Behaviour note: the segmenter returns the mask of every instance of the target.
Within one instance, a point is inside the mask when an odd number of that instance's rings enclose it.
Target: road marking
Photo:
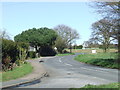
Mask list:
[[[102,72],[106,73],[110,73],[108,72],[107,72],[99,70],[90,69],[82,67],[80,68],[84,69],[89,70]]]
[[[73,66],[70,64],[65,63],[65,65],[66,65]]]
[[[59,58],[59,62],[63,62],[60,60],[64,57],[60,57],[62,58]],[[66,65],[73,66],[70,64],[65,63],[65,65]]]
[[[60,60],[64,57],[60,57],[62,58],[59,58],[59,62],[63,62]]]
[[[62,62],[60,59],[59,62]]]

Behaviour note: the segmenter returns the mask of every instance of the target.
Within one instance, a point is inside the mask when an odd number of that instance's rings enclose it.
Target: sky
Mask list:
[[[44,27],[53,28],[58,25],[61,24],[67,25],[68,26],[74,29],[76,29],[79,34],[80,37],[81,38],[76,41],[76,44],[83,44],[83,42],[88,40],[90,38],[91,32],[92,31],[91,28],[92,23],[93,23],[101,19],[100,15],[99,15],[95,13],[95,9],[89,6],[90,2],[2,2],[2,23],[0,23],[0,27],[4,28],[8,33],[10,36],[12,40],[14,40],[14,36],[21,33],[21,32],[35,27],[35,28],[39,28]],[[1,3],[0,5],[1,7]]]

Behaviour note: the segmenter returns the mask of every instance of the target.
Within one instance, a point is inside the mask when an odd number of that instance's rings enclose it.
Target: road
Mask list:
[[[85,86],[87,84],[91,84],[95,85],[102,84],[106,84],[114,82],[118,82],[118,70],[116,69],[112,69],[104,68],[96,66],[85,64],[74,60],[74,57],[81,53],[76,53],[75,55],[63,56],[47,57],[46,57],[42,59],[44,62],[42,62],[44,66],[48,72],[49,73],[49,77],[44,77],[46,78],[41,79],[41,82],[36,84],[31,85],[22,87],[23,88],[79,88]]]

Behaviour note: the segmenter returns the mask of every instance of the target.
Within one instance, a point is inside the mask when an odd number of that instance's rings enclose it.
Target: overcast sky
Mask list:
[[[37,28],[46,27],[50,28],[54,28],[55,26],[60,24],[64,24],[71,27],[72,28],[77,30],[80,35],[80,39],[75,43],[80,44],[89,39],[91,32],[91,24],[101,19],[100,15],[98,15],[95,13],[95,9],[94,9],[89,6],[90,2],[5,2],[3,3],[2,4],[2,12],[3,26],[0,22],[0,27],[5,28],[8,33],[9,33],[12,40],[14,39],[14,36],[24,31],[34,27]]]

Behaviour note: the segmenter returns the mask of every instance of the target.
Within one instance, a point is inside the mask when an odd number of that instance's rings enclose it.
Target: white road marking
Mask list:
[[[60,57],[62,58],[59,58],[59,62],[63,62],[60,60],[64,57]]]
[[[60,60],[59,58],[59,62],[63,62]]]
[[[99,70],[90,69],[82,67],[81,68],[83,69],[95,71],[100,71],[101,72],[108,73],[110,72],[106,72],[102,70],[102,71],[98,69]]]
[[[65,65],[66,65],[73,66],[70,64],[65,63]]]

